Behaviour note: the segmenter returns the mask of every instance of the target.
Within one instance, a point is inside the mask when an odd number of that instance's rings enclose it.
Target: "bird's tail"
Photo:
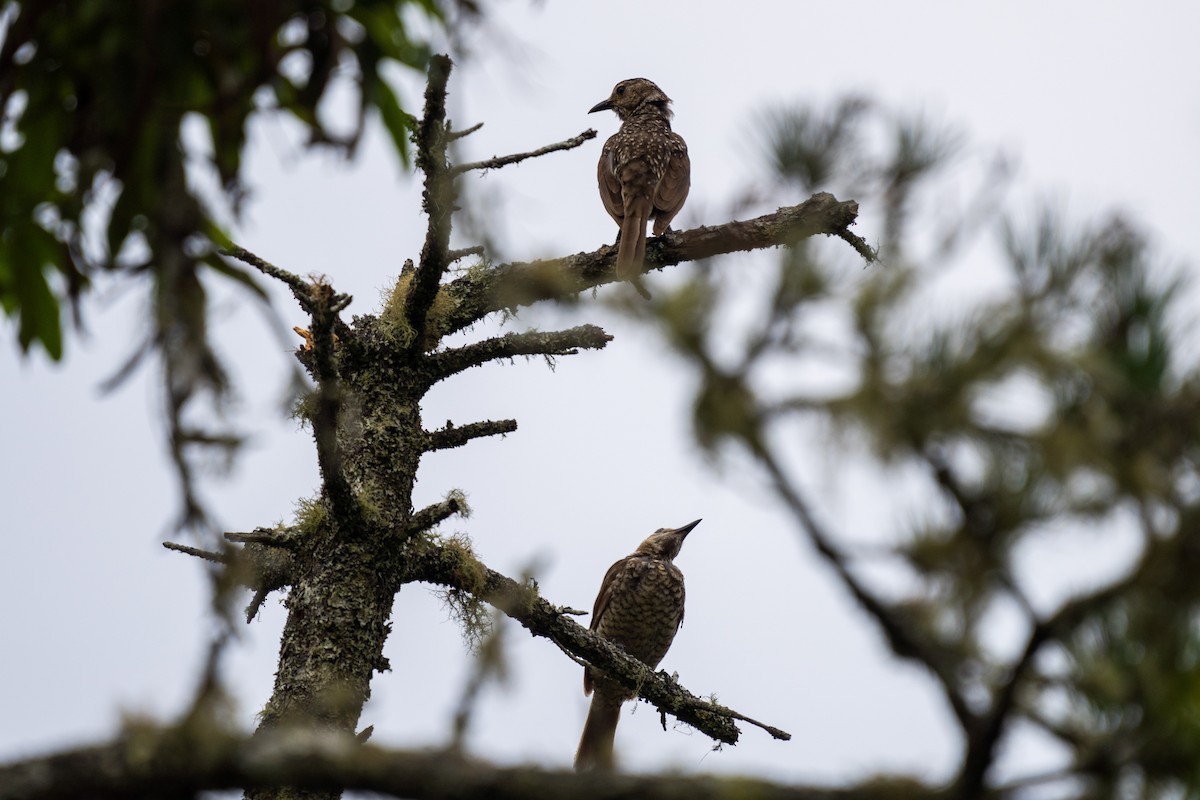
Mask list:
[[[625,203],[616,267],[616,273],[619,279],[628,280],[638,275],[644,266],[646,243],[646,228],[652,209],[652,204],[648,198],[628,198]]]
[[[614,766],[614,747],[615,733],[621,710],[621,701],[606,696],[598,691],[593,696],[577,752],[574,765],[577,772],[601,769],[610,771]]]

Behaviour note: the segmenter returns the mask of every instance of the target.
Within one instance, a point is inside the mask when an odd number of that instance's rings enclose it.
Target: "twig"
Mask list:
[[[450,250],[447,255],[450,263],[456,262],[468,256],[484,256],[485,248],[481,245],[470,247]]]
[[[465,137],[478,131],[485,125],[482,121],[474,125],[460,131],[447,130],[447,142],[452,142]]]
[[[483,170],[500,168],[505,166],[559,151],[573,149],[580,146],[585,142],[596,137],[598,132],[589,128],[577,136],[527,152],[498,157],[476,162],[471,162],[458,165],[452,168],[452,173],[456,175],[473,170]]]
[[[294,296],[304,310],[311,313],[311,284],[298,276],[284,269],[277,267],[242,247],[237,246],[219,251],[223,255],[234,258],[255,268],[261,272],[282,282],[290,288]]]
[[[321,281],[309,282],[288,271],[273,265],[242,247],[224,249],[218,252],[254,267],[269,276],[279,280],[289,287],[298,303],[306,313],[313,314],[315,298],[314,292],[324,285]],[[349,305],[352,299],[351,295],[338,295],[333,304],[335,312],[339,312]],[[347,325],[339,319],[334,320],[334,329],[337,335],[349,338],[350,331]],[[311,349],[311,334],[299,328],[292,328],[307,341],[306,349]]]
[[[861,257],[866,261],[868,265],[880,262],[878,249],[870,247],[862,238],[851,232],[847,229],[842,229],[832,234],[850,244]]]
[[[718,704],[712,701],[703,701],[704,710],[710,711],[714,708],[719,709],[722,714],[758,727],[770,734],[773,738],[783,741],[790,741],[791,734],[783,730],[759,721],[738,712],[723,705]]]
[[[226,564],[230,563],[230,557],[225,554],[211,551],[208,551],[168,541],[162,543],[166,549],[179,552],[206,560],[215,563]]]

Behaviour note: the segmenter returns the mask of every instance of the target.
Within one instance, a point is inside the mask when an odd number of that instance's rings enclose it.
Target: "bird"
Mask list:
[[[685,538],[702,521],[698,519],[679,528],[661,528],[645,539],[632,554],[618,561],[609,568],[603,580],[593,608],[590,629],[620,647],[628,654],[654,669],[667,652],[683,620],[685,593],[683,573],[672,561],[679,553]],[[585,667],[583,693],[593,695],[575,759],[575,771],[606,770],[614,768],[614,739],[621,706],[635,694],[592,667]]]
[[[690,161],[685,140],[671,128],[671,100],[655,83],[644,78],[633,78],[617,82],[609,98],[592,107],[588,113],[612,109],[622,122],[620,129],[603,146],[598,164],[598,187],[604,207],[619,227],[616,273],[619,278],[632,281],[641,293],[646,292],[635,280],[644,265],[647,221],[653,220],[654,236],[662,235],[683,206],[690,189]]]

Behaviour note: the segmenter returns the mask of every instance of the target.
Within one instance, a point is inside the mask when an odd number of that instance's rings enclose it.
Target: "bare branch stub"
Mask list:
[[[426,452],[463,446],[473,439],[487,436],[502,435],[516,431],[518,426],[516,420],[509,419],[505,420],[488,420],[455,427],[450,423],[444,428],[429,432],[425,448]]]
[[[449,251],[448,256],[451,263],[456,262],[468,256],[483,256],[485,252],[484,246],[479,245],[471,247],[456,249]]]
[[[461,492],[457,496],[453,495],[442,502],[430,505],[413,514],[406,531],[407,536],[414,536],[432,528],[454,515],[465,512]]]
[[[162,544],[167,549],[185,554],[215,563],[224,564],[229,564],[230,558],[225,554],[201,549],[168,541]]]
[[[452,142],[470,135],[478,131],[484,126],[484,122],[479,122],[465,129],[459,130],[448,130],[447,135],[447,140]]]

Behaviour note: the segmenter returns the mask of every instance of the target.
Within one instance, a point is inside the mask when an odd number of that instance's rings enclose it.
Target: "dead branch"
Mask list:
[[[580,146],[585,142],[596,137],[598,132],[589,128],[577,136],[527,152],[520,153],[457,165],[451,169],[455,176],[472,170],[482,170],[495,169],[555,152],[572,149]]]
[[[605,246],[594,251],[548,260],[504,264],[476,275],[461,276],[442,287],[455,301],[455,308],[442,323],[441,330],[448,334],[467,327],[493,312],[572,296],[592,288],[617,281],[614,271],[617,247]],[[650,239],[647,248],[647,270],[656,270],[682,263],[730,253],[792,244],[818,234],[857,238],[848,231],[858,215],[858,204],[853,201],[839,201],[828,193],[819,193],[803,203],[754,219],[672,233]]]
[[[557,356],[578,354],[579,349],[601,349],[612,340],[611,336],[595,325],[583,325],[568,330],[553,332],[532,331],[520,333],[512,333],[440,352],[429,357],[430,373],[432,381],[439,381],[458,373],[493,360],[532,355]]]
[[[502,435],[516,431],[518,426],[516,420],[488,420],[455,427],[449,420],[444,428],[427,433],[426,452],[462,446],[473,439],[487,436]]]
[[[421,581],[465,590],[517,620],[534,635],[550,639],[562,649],[599,669],[658,708],[719,742],[735,745],[741,735],[734,718],[760,727],[776,738],[790,740],[790,734],[743,716],[691,693],[664,671],[654,672],[612,643],[580,625],[538,594],[535,588],[516,582],[472,558],[468,564],[463,553],[450,553],[446,548],[434,548],[406,564],[408,572],[400,581]]]
[[[436,296],[443,275],[449,264],[449,243],[455,198],[453,174],[447,163],[447,143],[445,122],[447,85],[453,64],[448,56],[436,55],[431,58],[425,98],[425,109],[416,134],[417,166],[425,175],[422,206],[428,218],[426,237],[410,291],[406,298],[404,313],[410,328],[417,333],[408,352],[414,356],[425,350],[425,319]]]

